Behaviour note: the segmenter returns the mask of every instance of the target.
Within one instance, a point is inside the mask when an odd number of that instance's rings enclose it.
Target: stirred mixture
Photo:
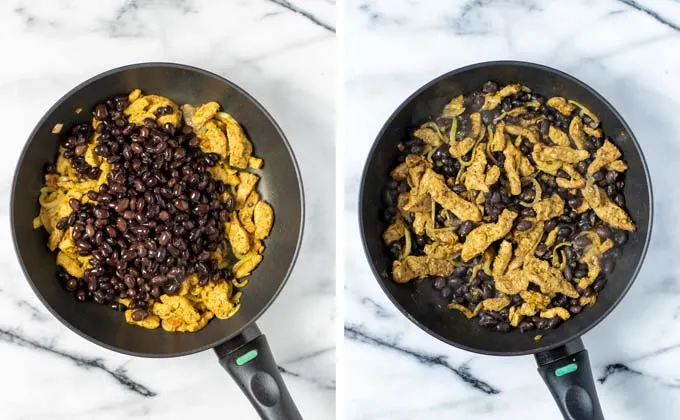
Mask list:
[[[598,117],[583,104],[563,97],[546,98],[519,84],[503,86],[491,81],[483,85],[482,90],[453,98],[443,109],[440,116],[414,130],[411,137],[399,144],[399,163],[391,172],[384,194],[384,218],[389,224],[382,238],[393,256],[392,277],[395,282],[421,281],[431,283],[452,310],[457,310],[485,327],[504,333],[518,327],[522,331],[552,329],[596,302],[598,294],[605,286],[630,232],[636,229],[625,208],[624,179],[627,166],[619,149],[603,132]]]

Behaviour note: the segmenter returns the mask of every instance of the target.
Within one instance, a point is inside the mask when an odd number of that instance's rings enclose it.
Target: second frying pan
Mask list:
[[[200,69],[183,65],[163,63],[144,63],[118,68],[96,76],[73,89],[52,107],[34,129],[21,155],[13,182],[11,200],[11,225],[17,255],[32,288],[48,309],[67,327],[91,341],[111,350],[142,357],[174,357],[214,348],[222,364],[238,383],[263,419],[302,419],[281,377],[264,335],[260,333],[255,322],[272,303],[286,282],[296,259],[302,237],[304,215],[303,192],[300,174],[292,151],[282,131],[263,107],[244,91],[224,78]],[[46,246],[46,234],[41,230],[33,230],[31,220],[40,211],[37,199],[43,182],[42,165],[55,160],[59,139],[50,131],[57,122],[68,128],[71,124],[88,122],[91,117],[88,112],[74,113],[75,108],[88,110],[103,99],[129,92],[135,88],[169,97],[179,103],[198,104],[216,100],[240,122],[253,141],[255,153],[265,161],[258,187],[261,194],[274,208],[275,220],[271,234],[267,241],[263,261],[250,277],[250,284],[244,289],[240,310],[231,319],[211,321],[204,329],[194,333],[168,333],[160,329],[148,330],[126,324],[123,315],[102,305],[77,303],[73,297],[64,291],[55,277],[55,258]]]
[[[477,353],[502,356],[534,354],[539,370],[566,419],[603,419],[591,372],[587,354],[580,337],[600,322],[620,301],[633,283],[641,267],[650,240],[652,221],[652,192],[649,172],[640,147],[629,127],[618,113],[602,96],[580,81],[560,71],[532,63],[499,61],[472,65],[448,73],[425,85],[400,105],[381,130],[369,154],[362,177],[359,201],[360,226],[365,252],[377,280],[396,307],[418,326],[435,337],[453,346]],[[387,225],[380,216],[382,191],[388,181],[388,175],[397,158],[397,143],[408,136],[411,129],[437,116],[444,105],[453,97],[471,92],[490,79],[504,84],[521,83],[546,96],[560,96],[572,98],[587,106],[600,117],[604,131],[621,150],[629,168],[624,192],[628,209],[638,228],[623,247],[623,254],[595,305],[547,334],[539,341],[535,341],[532,334],[523,334],[516,330],[503,334],[487,330],[455,311],[435,309],[436,297],[432,287],[416,283],[396,284],[390,277],[392,259],[380,236]],[[561,375],[565,366],[577,369],[569,374]]]

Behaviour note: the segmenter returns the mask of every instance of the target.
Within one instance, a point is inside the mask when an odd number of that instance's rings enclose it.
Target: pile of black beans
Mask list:
[[[74,198],[69,201],[72,211],[68,217],[59,220],[57,227],[63,230],[73,226],[73,237],[80,256],[92,255],[91,268],[86,269],[84,278],[78,279],[60,269],[58,275],[67,290],[73,293],[78,301],[90,300],[120,310],[128,309],[117,302],[115,298],[129,298],[135,321],[147,318],[149,301],[164,294],[177,294],[186,275],[197,273],[201,286],[210,281],[223,281],[231,278],[230,269],[218,269],[211,255],[224,241],[223,226],[234,206],[234,198],[219,199],[227,191],[223,182],[212,178],[207,170],[219,161],[220,155],[200,151],[198,140],[190,127],[186,126],[177,129],[169,123],[160,128],[154,119],[147,119],[140,128],[128,122],[122,111],[128,104],[127,97],[122,96],[97,104],[93,116],[100,122],[96,130],[98,137],[94,153],[112,164],[112,169],[98,191],[90,191],[86,194],[92,202],[84,204]],[[73,128],[70,135],[63,143],[67,153],[77,159],[83,155],[82,138],[91,132],[82,124]],[[163,107],[156,110],[157,115],[171,114],[172,110]]]
[[[575,211],[584,200],[580,192],[574,193],[557,185],[555,176],[542,173],[537,178],[544,198],[557,193],[566,202],[564,215],[546,221],[544,230],[548,232],[558,227],[556,243],[571,242],[570,246],[562,246],[567,261],[562,272],[566,280],[585,277],[588,271],[587,265],[578,261],[591,240],[579,233],[593,229],[602,240],[611,239],[616,246],[604,254],[600,262],[601,273],[594,283],[586,289],[576,287],[581,296],[591,296],[600,292],[606,286],[607,276],[615,269],[615,261],[622,256],[621,248],[628,240],[627,233],[604,224],[591,209],[579,214]],[[498,296],[493,278],[479,269],[472,269],[482,261],[478,255],[465,266],[457,267],[450,277],[432,277],[422,280],[430,284],[444,301],[463,305],[471,309],[482,300]],[[537,195],[533,183],[524,183],[521,195],[511,196],[507,178],[502,175],[485,196],[484,213],[491,222],[496,222],[504,208],[520,214],[513,226],[513,230],[524,231],[534,227],[528,218],[536,216],[535,210],[520,203],[531,203]],[[520,92],[515,95],[505,98],[497,109],[480,112],[484,126],[489,125],[495,130],[495,120],[501,113],[533,100],[541,104],[541,108],[516,117],[504,116],[505,123],[519,124],[519,118],[532,119],[542,113],[547,118],[537,124],[543,141],[547,144],[552,144],[547,134],[551,123],[567,133],[571,119],[546,105],[546,98],[536,93]],[[433,170],[444,176],[453,191],[459,194],[466,192],[465,185],[454,183],[461,164],[448,153],[448,145],[444,144],[432,153]],[[591,177],[617,205],[625,208],[624,187],[624,175],[614,171],[600,170]],[[398,213],[397,204],[399,194],[411,190],[407,183],[389,179],[384,187],[382,218],[390,224]],[[480,110],[484,102],[483,93],[475,92],[465,96],[466,113],[458,117],[456,137],[459,141],[467,136],[470,129],[469,114]],[[481,326],[501,332],[511,330],[507,308],[501,311],[482,311],[476,319]],[[524,319],[518,326],[521,332],[554,329],[562,323],[560,318],[545,319],[535,316]],[[398,145],[395,166],[405,160],[408,154],[423,154],[424,142],[412,135]],[[597,149],[603,145],[605,139],[587,136],[585,146],[592,156],[576,165],[576,170],[584,177]],[[548,307],[564,307],[574,316],[584,310],[577,300],[557,293]],[[417,235],[411,229],[412,244],[411,255],[424,255],[424,246],[433,241],[425,235]],[[458,220],[453,214],[448,214],[462,241],[477,225],[469,221]],[[535,257],[551,262],[554,253],[542,242],[536,247]],[[452,124],[452,119],[440,117],[434,121],[447,138]],[[389,253],[397,260],[403,251],[402,241],[390,244]],[[534,146],[525,139],[519,147],[523,155],[530,156]],[[486,82],[481,92],[493,94],[500,87],[494,82]],[[492,153],[495,163],[503,172],[504,156],[502,152]],[[583,122],[595,130],[600,125],[584,115]],[[441,207],[436,205],[436,224],[442,225]],[[520,305],[523,301],[519,295],[510,296],[513,305]],[[539,291],[537,286],[530,284],[529,290]],[[556,176],[568,178],[567,174],[561,171]],[[405,214],[407,222],[414,215]]]
[[[88,124],[79,124],[72,127],[70,135],[62,144],[64,148],[63,156],[70,161],[71,165],[80,177],[90,179],[98,179],[101,174],[101,170],[88,164],[85,159],[84,156],[87,149],[87,145],[92,135],[93,131],[92,127]]]

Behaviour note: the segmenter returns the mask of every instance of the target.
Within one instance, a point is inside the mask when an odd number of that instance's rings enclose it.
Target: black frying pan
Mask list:
[[[135,356],[148,357],[168,357],[179,356],[214,348],[222,365],[233,376],[263,419],[302,419],[281,377],[264,335],[259,332],[255,322],[270,305],[282,289],[294,265],[302,236],[304,212],[302,183],[293,153],[282,131],[263,107],[244,91],[224,78],[200,69],[177,64],[147,63],[118,68],[96,76],[73,89],[57,102],[41,120],[31,134],[18,162],[12,188],[11,203],[11,225],[17,255],[32,288],[48,309],[67,327],[89,340],[108,349]],[[64,134],[72,124],[90,121],[92,107],[104,99],[129,92],[136,88],[166,96],[181,104],[186,103],[199,104],[213,100],[219,103],[240,122],[253,142],[256,155],[263,158],[265,162],[258,187],[264,199],[271,203],[275,212],[275,221],[262,263],[253,273],[242,297],[240,309],[234,317],[226,320],[213,320],[203,329],[194,333],[168,333],[160,329],[148,330],[126,324],[122,314],[100,305],[78,303],[62,289],[55,276],[55,258],[46,246],[46,233],[42,230],[32,230],[31,220],[39,212],[38,195],[43,182],[42,171],[44,163],[55,161],[59,137],[50,133],[55,123],[64,123]],[[86,110],[77,115],[73,112],[77,107]]]
[[[448,73],[425,85],[400,105],[381,130],[369,154],[362,178],[359,201],[360,225],[364,247],[373,272],[384,291],[401,312],[423,330],[446,343],[466,350],[483,354],[505,356],[535,354],[539,372],[550,389],[565,419],[603,419],[592,377],[587,353],[579,337],[595,326],[618,304],[632,284],[642,264],[650,238],[652,221],[652,193],[649,173],[640,147],[630,129],[615,109],[594,90],[569,75],[548,67],[524,62],[499,61],[472,65]],[[629,168],[624,192],[628,209],[638,228],[629,238],[623,249],[623,254],[596,304],[536,341],[533,334],[522,334],[517,330],[505,334],[489,331],[468,320],[460,313],[441,308],[431,285],[414,282],[400,285],[391,280],[391,258],[380,237],[387,224],[379,217],[382,204],[381,193],[387,182],[390,169],[396,165],[397,143],[406,138],[412,128],[439,115],[442,108],[452,97],[477,90],[489,79],[505,84],[519,82],[548,97],[557,95],[577,100],[587,106],[600,117],[605,132],[621,150]],[[576,365],[577,370],[564,375]]]

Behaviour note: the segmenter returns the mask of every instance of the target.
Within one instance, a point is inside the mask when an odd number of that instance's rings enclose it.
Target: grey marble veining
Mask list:
[[[344,211],[346,268],[345,307],[345,359],[348,366],[346,406],[349,419],[483,419],[560,418],[556,407],[538,374],[532,357],[501,358],[477,355],[447,346],[419,330],[396,310],[374,280],[361,248],[357,217],[357,189],[366,155],[381,126],[400,103],[422,85],[446,71],[477,62],[502,59],[533,61],[564,70],[595,88],[613,104],[631,126],[641,144],[651,171],[655,200],[654,228],[651,246],[639,277],[625,299],[605,321],[584,336],[596,379],[599,396],[607,419],[675,419],[680,409],[680,330],[676,327],[680,313],[680,230],[677,223],[680,201],[677,191],[680,123],[675,114],[680,102],[680,58],[674,52],[680,50],[680,3],[676,1],[619,1],[479,0],[444,2],[421,0],[390,1],[352,0],[345,3],[347,48],[345,88],[347,100],[346,121],[351,121],[352,129],[345,155],[345,207]]]
[[[233,418],[255,419],[254,411],[210,351],[182,358],[158,360],[133,358],[101,349],[66,329],[48,313],[30,289],[15,258],[9,227],[9,191],[14,168],[26,138],[44,112],[69,89],[91,76],[117,66],[144,61],[173,61],[201,67],[222,75],[246,89],[266,107],[285,131],[300,165],[306,194],[307,214],[304,239],[299,259],[285,290],[258,323],[265,332],[293,396],[306,418],[334,419],[335,391],[334,228],[334,192],[327,187],[335,183],[334,159],[327,160],[334,152],[334,44],[335,6],[332,0],[232,0],[220,2],[205,0],[118,0],[102,2],[12,0],[0,3],[0,111],[4,117],[3,152],[0,156],[0,274],[0,418],[9,420],[94,419],[159,419],[214,418],[216,412]]]

